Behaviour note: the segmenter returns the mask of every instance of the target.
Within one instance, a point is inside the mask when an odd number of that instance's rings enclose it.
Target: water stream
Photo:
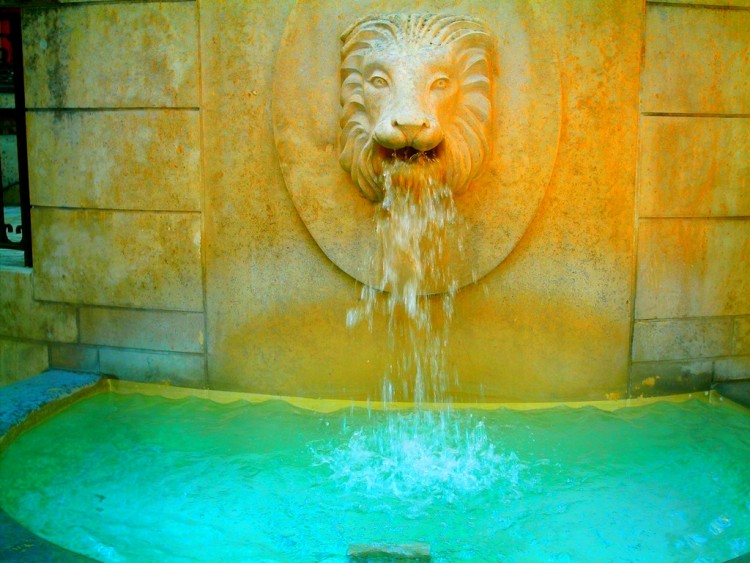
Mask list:
[[[451,247],[462,250],[462,227],[450,186],[440,182],[429,158],[419,152],[406,162],[395,158],[384,163],[384,199],[376,215],[374,227],[378,242],[378,250],[370,265],[382,292],[370,286],[363,286],[360,303],[348,312],[347,325],[366,321],[371,328],[379,317],[388,325],[388,366],[383,378],[381,399],[386,412],[393,401],[415,402],[414,412],[388,411],[385,424],[354,431],[348,442],[332,451],[320,451],[320,460],[331,467],[334,478],[350,484],[361,482],[386,494],[409,495],[431,494],[450,499],[459,493],[478,491],[490,487],[499,479],[515,475],[522,464],[513,452],[496,452],[481,422],[453,415],[449,390],[451,384],[459,388],[458,372],[450,367],[447,356],[457,283],[448,258]],[[424,408],[430,402],[444,405],[438,412]],[[448,288],[443,294],[429,295],[430,288]],[[452,246],[450,236],[459,238]]]
[[[371,259],[370,268],[383,291],[363,285],[360,303],[348,313],[347,323],[350,327],[365,320],[372,328],[377,316],[385,319],[388,329],[388,369],[383,381],[382,399],[386,404],[396,400],[414,402],[418,407],[426,402],[447,402],[446,392],[450,381],[447,354],[449,328],[453,315],[457,284],[449,263],[450,235],[462,236],[458,216],[450,187],[438,181],[431,172],[431,167],[395,160],[384,163],[384,199],[376,214],[374,228],[378,243],[377,253]],[[447,291],[438,295],[427,295],[433,287],[446,287]],[[411,159],[428,160],[419,153]]]

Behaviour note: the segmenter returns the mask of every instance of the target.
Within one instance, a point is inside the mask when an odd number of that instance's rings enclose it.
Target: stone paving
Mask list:
[[[30,414],[48,404],[91,387],[99,381],[99,376],[58,370],[49,370],[37,376],[0,388],[0,444],[3,437],[10,429],[24,421]],[[0,509],[0,561],[19,562],[52,562],[69,563],[91,560],[63,549],[32,534],[13,520],[10,516]]]

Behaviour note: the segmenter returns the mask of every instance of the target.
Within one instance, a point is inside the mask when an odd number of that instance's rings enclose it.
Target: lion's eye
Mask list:
[[[436,80],[432,83],[432,88],[438,90],[443,90],[447,89],[450,83],[448,78],[440,78]]]
[[[383,88],[387,86],[388,84],[385,78],[384,78],[380,76],[375,76],[370,79],[370,83],[376,88]]]

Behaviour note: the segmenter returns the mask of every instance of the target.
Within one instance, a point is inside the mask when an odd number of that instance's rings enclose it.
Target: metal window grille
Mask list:
[[[12,107],[0,107],[0,135],[5,139],[10,139],[15,135],[15,147],[5,147],[9,150],[0,152],[0,178],[2,182],[0,193],[0,223],[3,227],[0,233],[0,249],[22,250],[25,266],[32,267],[29,188],[28,183],[28,164],[26,146],[25,100],[23,78],[23,61],[21,35],[21,19],[19,10],[0,10],[0,95],[11,94],[5,98],[12,100]],[[10,164],[8,156],[17,157],[17,181],[14,174],[2,174],[4,166],[7,172]],[[3,162],[3,152],[7,162]]]

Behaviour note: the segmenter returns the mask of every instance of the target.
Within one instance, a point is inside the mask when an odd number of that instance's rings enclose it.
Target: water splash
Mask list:
[[[498,453],[488,436],[484,423],[471,415],[463,416],[444,410],[440,411],[390,412],[384,426],[352,429],[346,442],[332,450],[319,449],[314,452],[319,464],[328,465],[332,473],[332,478],[342,484],[346,489],[371,498],[392,498],[429,504],[439,500],[451,502],[464,495],[474,494],[501,483],[509,495],[514,495],[519,487],[522,474],[527,468],[514,453]]]

